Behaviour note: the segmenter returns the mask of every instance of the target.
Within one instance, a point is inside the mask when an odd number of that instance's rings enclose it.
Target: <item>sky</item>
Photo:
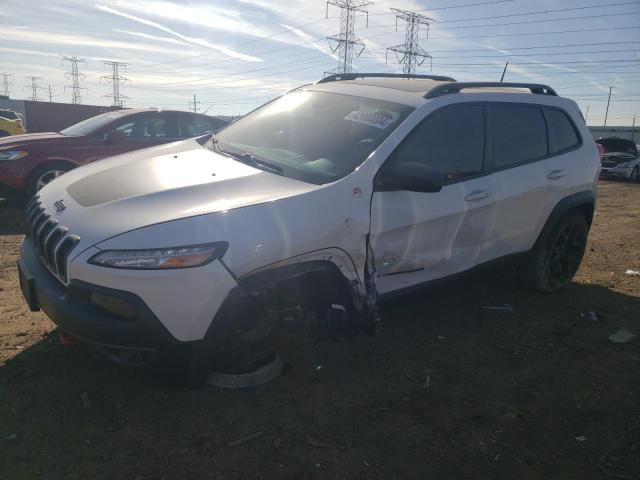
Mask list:
[[[317,0],[227,0],[205,1],[133,0],[3,0],[0,4],[0,72],[11,74],[9,89],[12,98],[29,99],[33,93],[26,76],[39,76],[39,99],[49,101],[49,85],[55,102],[70,102],[69,62],[63,63],[61,55],[80,57],[87,63],[80,63],[82,104],[110,105],[111,84],[103,76],[112,72],[102,62],[115,60],[127,64],[120,73],[129,80],[120,85],[128,106],[189,110],[195,93],[199,112],[228,115],[243,114],[299,85],[316,81],[339,64],[325,37],[339,33],[340,9]],[[434,59],[426,62],[415,72],[448,75],[462,81],[499,81],[505,62],[510,62],[504,81],[524,81],[551,84],[560,94],[577,100],[590,125],[603,125],[609,88],[614,87],[607,125],[631,125],[635,114],[640,115],[640,0],[492,0],[398,0],[375,2],[368,6],[368,18],[362,13],[356,17],[356,35],[366,46],[354,63],[354,71],[401,73],[402,69],[392,54],[386,58],[386,48],[404,43],[405,23],[396,22],[391,7],[414,11],[433,19],[428,34],[424,25],[420,28],[420,44]]]

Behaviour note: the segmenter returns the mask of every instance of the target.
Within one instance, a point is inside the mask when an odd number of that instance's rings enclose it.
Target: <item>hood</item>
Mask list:
[[[47,132],[45,133],[37,133],[17,135],[0,138],[0,149],[3,149],[7,147],[14,147],[23,146],[27,147],[35,144],[46,143],[53,141],[57,141],[66,140],[70,138],[55,132]]]
[[[193,216],[230,210],[273,201],[310,191],[319,187],[258,169],[212,151],[190,139],[156,147],[140,150],[90,164],[71,171],[52,182],[39,192],[38,197],[43,205],[69,232],[80,236],[82,245],[78,252],[101,241],[137,228]],[[64,208],[57,213],[53,203],[63,200]]]

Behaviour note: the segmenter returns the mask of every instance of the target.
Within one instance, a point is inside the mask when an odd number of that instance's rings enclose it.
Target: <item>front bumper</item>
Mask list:
[[[187,358],[192,352],[203,350],[219,330],[233,322],[233,313],[252,302],[239,288],[233,290],[212,317],[212,321],[206,335],[200,340],[180,341],[173,335],[153,312],[141,297],[131,292],[102,286],[75,279],[71,280],[67,286],[62,285],[42,264],[30,239],[25,239],[21,246],[21,257],[18,263],[21,274],[21,282],[31,293],[25,295],[31,310],[41,309],[64,332],[93,346],[96,350],[118,363],[136,364],[159,363]],[[91,293],[97,293],[120,300],[130,306],[133,314],[127,319],[106,311],[91,301]]]
[[[600,172],[600,176],[603,177],[631,178],[630,177],[633,170],[633,167],[628,168],[608,167],[602,167]]]

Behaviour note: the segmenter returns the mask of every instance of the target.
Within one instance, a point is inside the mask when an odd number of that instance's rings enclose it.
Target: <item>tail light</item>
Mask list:
[[[22,119],[20,118],[18,118],[16,124],[17,122],[18,127],[22,129],[24,128],[23,125]]]
[[[600,143],[596,143],[596,144],[598,148],[600,160],[602,161],[604,157],[605,152],[605,148]]]

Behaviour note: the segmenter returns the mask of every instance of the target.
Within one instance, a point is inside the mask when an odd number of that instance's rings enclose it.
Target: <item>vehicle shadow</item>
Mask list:
[[[508,271],[493,270],[394,300],[382,306],[383,327],[377,336],[314,342],[297,335],[281,335],[281,352],[289,368],[271,384],[245,390],[183,389],[141,369],[121,368],[95,358],[81,347],[63,348],[50,336],[23,350],[0,368],[0,435],[13,436],[0,451],[0,478],[27,478],[47,471],[50,478],[113,478],[119,476],[203,478],[213,470],[231,478],[271,478],[287,467],[288,478],[366,477],[367,468],[375,464],[381,477],[424,478],[426,474],[456,478],[512,478],[527,470],[533,479],[551,471],[563,478],[577,478],[577,470],[589,477],[597,460],[637,416],[637,370],[640,365],[640,342],[618,345],[610,343],[607,336],[622,327],[639,334],[640,299],[598,285],[576,284],[554,295],[535,294],[518,286]],[[629,474],[638,469],[631,438],[615,454],[614,472]],[[598,321],[589,321],[580,314],[590,311],[598,313]],[[572,439],[581,434],[592,441],[583,445]]]
[[[0,235],[11,235],[24,233],[24,203],[16,199],[5,198],[5,199],[0,198],[0,217],[2,220],[0,223]]]

